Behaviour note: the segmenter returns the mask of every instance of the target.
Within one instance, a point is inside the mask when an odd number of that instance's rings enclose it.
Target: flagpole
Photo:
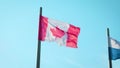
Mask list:
[[[37,54],[37,59],[36,68],[40,68],[40,63],[41,51],[41,42],[38,38],[38,43]],[[41,30],[40,32],[41,22],[42,11],[42,7],[40,7],[40,13],[39,18],[40,16],[39,20],[39,24],[38,33],[38,37],[40,36]]]
[[[110,46],[110,37],[109,28],[107,28],[107,32],[108,42],[108,54],[109,64],[109,68],[112,68],[112,64],[111,55],[111,50],[109,46]]]

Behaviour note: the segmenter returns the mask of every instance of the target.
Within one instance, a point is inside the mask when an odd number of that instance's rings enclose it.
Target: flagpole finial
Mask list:
[[[40,7],[40,11],[42,8],[43,7]]]
[[[109,28],[107,28],[107,31],[109,31]]]
[[[40,16],[42,16],[42,7],[40,7]]]
[[[109,28],[107,28],[107,34],[109,38]]]

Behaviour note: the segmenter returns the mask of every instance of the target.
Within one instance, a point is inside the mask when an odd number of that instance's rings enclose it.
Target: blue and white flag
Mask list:
[[[110,43],[111,55],[111,59],[113,60],[120,59],[120,42],[112,38],[110,38]]]

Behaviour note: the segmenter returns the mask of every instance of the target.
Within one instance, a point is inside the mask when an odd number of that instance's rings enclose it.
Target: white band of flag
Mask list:
[[[111,43],[110,47],[117,49],[120,49],[120,42],[119,42],[116,40],[112,38],[110,38],[110,43],[111,41],[110,45]]]

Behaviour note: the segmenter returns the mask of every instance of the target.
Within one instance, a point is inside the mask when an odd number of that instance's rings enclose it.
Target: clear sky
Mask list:
[[[36,68],[37,45],[38,29],[39,13],[39,9],[41,5],[43,8],[43,15],[48,17],[51,18],[66,22],[67,23],[72,24],[81,28],[81,31],[78,40],[78,48],[76,49],[63,46],[60,46],[54,42],[42,42],[41,51],[41,68],[108,68],[108,53],[107,46],[108,48],[107,41],[106,28],[109,27],[111,37],[115,38],[115,39],[120,41],[120,0],[0,0],[0,68]],[[120,58],[119,60],[113,61],[113,68],[120,68]]]

